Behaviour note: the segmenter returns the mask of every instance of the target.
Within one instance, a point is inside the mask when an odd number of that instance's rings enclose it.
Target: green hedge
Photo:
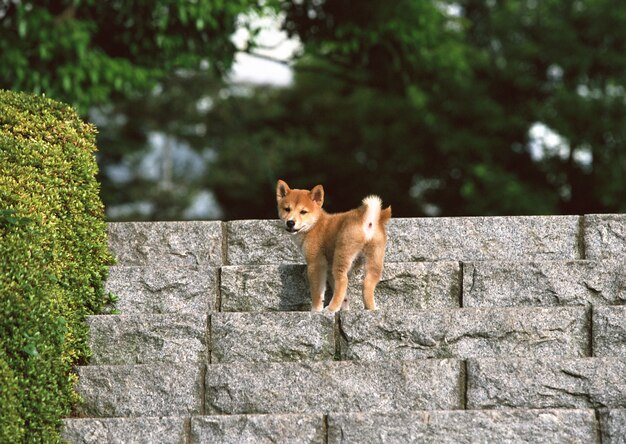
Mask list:
[[[97,167],[95,160],[95,127],[82,122],[70,107],[46,98],[0,90],[0,406],[0,442],[58,442],[62,417],[70,415],[73,404],[78,400],[73,388],[76,378],[71,368],[89,358],[85,316],[101,311],[105,298],[103,283],[112,260],[107,248],[106,227],[96,179]]]

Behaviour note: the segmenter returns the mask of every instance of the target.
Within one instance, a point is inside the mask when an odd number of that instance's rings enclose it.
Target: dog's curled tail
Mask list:
[[[371,240],[375,233],[377,225],[385,225],[391,219],[391,206],[390,206],[382,210],[382,200],[377,196],[374,195],[364,198],[362,202],[364,209],[363,228],[366,236],[366,240]]]

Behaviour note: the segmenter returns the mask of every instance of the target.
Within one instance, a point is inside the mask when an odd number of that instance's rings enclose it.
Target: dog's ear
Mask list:
[[[283,198],[287,196],[291,190],[286,182],[282,181],[283,180],[278,180],[276,189],[277,201],[279,201]]]
[[[324,198],[324,190],[322,186],[323,185],[316,185],[310,192],[311,200],[312,200],[317,203],[320,207],[322,207]]]

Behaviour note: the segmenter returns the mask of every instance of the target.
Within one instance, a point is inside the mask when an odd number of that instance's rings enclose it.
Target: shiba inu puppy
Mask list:
[[[365,259],[365,274],[363,286],[363,300],[366,309],[375,310],[374,290],[380,280],[383,268],[386,239],[385,226],[391,217],[391,206],[383,209],[381,199],[375,195],[364,198],[361,206],[348,212],[333,214],[326,213],[322,208],[324,197],[324,189],[320,184],[309,190],[291,189],[286,182],[278,180],[276,192],[279,218],[285,222],[286,230],[298,237],[307,263],[307,272],[312,300],[312,311],[319,311],[323,310],[324,296],[329,270],[332,275],[331,283],[334,294],[326,309],[330,312],[335,312],[342,308],[347,308],[346,294],[348,283],[348,273],[359,255]]]

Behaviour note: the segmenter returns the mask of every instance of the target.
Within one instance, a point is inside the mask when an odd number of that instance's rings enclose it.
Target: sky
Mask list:
[[[236,47],[242,51],[245,49],[245,43],[249,37],[249,32],[244,25],[248,23],[254,28],[261,28],[257,41],[263,46],[253,50],[258,56],[251,55],[240,51],[236,56],[234,65],[228,79],[233,83],[244,83],[267,84],[286,87],[293,82],[293,70],[287,65],[294,53],[300,50],[301,44],[297,39],[289,39],[286,33],[280,30],[280,19],[276,17],[241,16],[239,20],[242,25],[231,38]]]

